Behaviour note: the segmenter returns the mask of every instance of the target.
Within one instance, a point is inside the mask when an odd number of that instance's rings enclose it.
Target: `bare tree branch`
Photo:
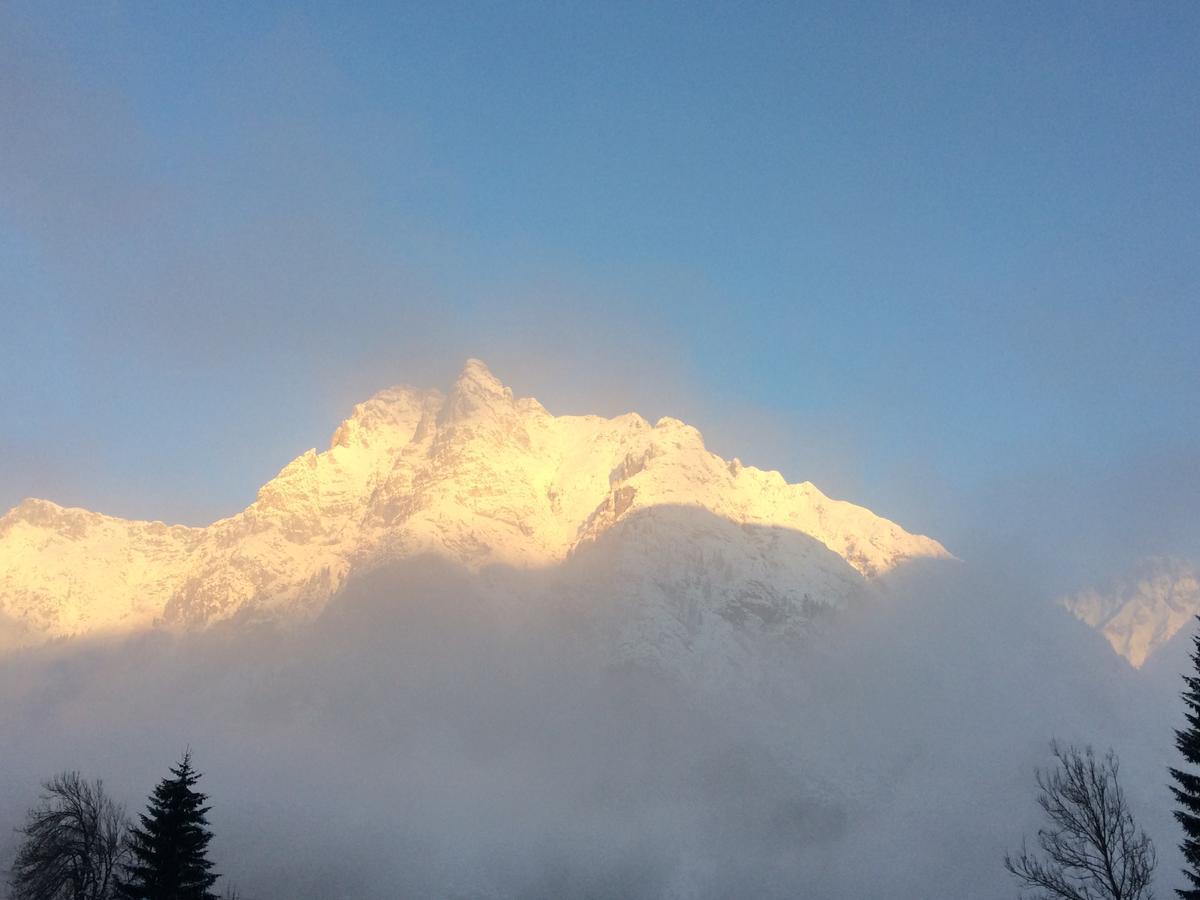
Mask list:
[[[1152,877],[1156,861],[1153,845],[1146,833],[1137,829],[1118,780],[1119,761],[1111,749],[1099,760],[1089,746],[1082,750],[1052,742],[1050,747],[1056,763],[1052,770],[1035,772],[1040,804],[1051,825],[1036,832],[1040,852],[1031,852],[1023,841],[1020,853],[1005,855],[1004,865],[1031,894],[1031,900],[1153,900]]]
[[[44,783],[39,805],[29,811],[24,826],[17,831],[24,837],[12,869],[11,900],[108,900],[113,896],[118,870],[127,856],[127,820],[123,808],[108,798],[99,779],[93,782],[83,779],[77,771],[60,773]]]

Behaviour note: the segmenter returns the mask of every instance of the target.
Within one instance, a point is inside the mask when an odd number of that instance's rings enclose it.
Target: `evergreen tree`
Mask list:
[[[1200,776],[1195,771],[1200,765],[1200,631],[1193,637],[1194,649],[1191,658],[1195,672],[1183,675],[1186,686],[1182,696],[1187,708],[1185,715],[1188,727],[1176,731],[1176,746],[1193,771],[1187,771],[1171,768],[1170,773],[1176,784],[1171,788],[1179,807],[1173,814],[1184,830],[1184,839],[1180,846],[1186,861],[1184,873],[1190,883],[1188,889],[1177,889],[1176,893],[1185,900],[1200,900]]]
[[[190,752],[185,752],[179,765],[170,770],[173,777],[163,779],[154,790],[149,800],[147,813],[139,815],[141,825],[130,830],[130,845],[133,861],[127,868],[126,878],[120,889],[121,896],[130,900],[218,900],[210,889],[219,876],[210,872],[212,864],[205,856],[212,833],[208,829],[206,795],[193,789],[201,775],[191,768]]]

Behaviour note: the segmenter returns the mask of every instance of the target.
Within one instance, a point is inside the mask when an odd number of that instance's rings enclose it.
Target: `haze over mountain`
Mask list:
[[[0,894],[44,778],[78,769],[133,813],[188,746],[210,797],[217,892],[250,900],[728,900],[1014,900],[1003,856],[1046,825],[1033,774],[1052,765],[1051,739],[1120,755],[1122,790],[1159,851],[1155,897],[1171,896],[1185,866],[1169,783],[1200,606],[1200,167],[1200,4],[909,4],[414,3],[60,4],[15,0],[0,8]]]
[[[312,449],[287,465],[243,512],[201,528],[128,521],[29,499],[0,519],[0,617],[8,645],[0,660],[1,806],[23,810],[44,770],[92,762],[123,799],[137,797],[147,772],[188,743],[205,750],[221,863],[252,896],[329,897],[792,897],[800,884],[822,898],[927,898],[932,870],[944,895],[996,899],[1009,896],[998,854],[1032,823],[1025,783],[1050,735],[1119,743],[1133,793],[1150,799],[1149,828],[1167,833],[1162,781],[1174,690],[1130,670],[1098,637],[1012,572],[955,560],[941,544],[806,484],[711,454],[696,430],[673,418],[554,416],[535,400],[518,398],[475,359],[445,392],[395,386],[356,406],[322,453]],[[1093,628],[1120,620],[1123,602],[1093,597]],[[1159,604],[1177,620],[1179,603]]]
[[[1149,657],[1166,644],[1182,629],[1193,623],[1200,612],[1200,578],[1195,567],[1185,560],[1167,557],[1157,557],[1142,560],[1127,577],[1116,579],[1102,590],[1091,588],[1063,598],[1061,603],[1080,620],[1101,632],[1116,652],[1126,659],[1136,668],[1142,667]]]
[[[448,392],[390,387],[358,405],[334,433],[327,451],[310,450],[284,467],[246,510],[202,529],[126,520],[29,499],[0,519],[0,611],[19,624],[21,641],[139,630],[156,625],[202,627],[222,620],[315,617],[350,575],[400,560],[432,555],[475,571],[540,569],[604,552],[625,577],[620,590],[640,598],[641,633],[626,635],[626,651],[652,655],[670,630],[684,644],[704,630],[754,627],[776,633],[800,630],[818,610],[844,605],[867,594],[874,579],[911,559],[949,557],[937,540],[914,534],[860,506],[827,497],[811,483],[787,484],[781,475],[722,459],[707,451],[698,430],[667,417],[652,425],[640,416],[552,416],[535,399],[517,398],[480,361],[470,359]]]
[[[736,645],[746,628],[775,634],[802,633],[813,618],[869,595],[882,575],[915,558],[950,558],[942,545],[848,502],[828,498],[812,483],[789,484],[779,475],[710,454],[699,432],[674,418],[554,416],[532,398],[517,398],[478,360],[471,359],[447,392],[399,386],[380,391],[354,409],[335,431],[326,451],[309,450],[284,467],[246,510],[202,528],[126,520],[30,498],[0,518],[0,648],[64,637],[129,632],[155,627],[200,628],[228,619],[310,620],[353,574],[428,554],[477,572],[547,568],[572,560],[576,570],[598,554],[622,572],[622,591],[632,599],[620,653],[642,659],[661,657],[664,642],[690,647],[699,632]],[[1184,560],[1153,557],[1103,591],[1084,589],[1060,601],[1076,618],[1102,633],[1115,651],[1137,668],[1200,612],[1196,569]],[[582,589],[570,577],[560,594]]]

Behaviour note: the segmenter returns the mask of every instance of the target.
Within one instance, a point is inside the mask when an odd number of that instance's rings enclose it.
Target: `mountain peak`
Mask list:
[[[454,391],[466,391],[503,396],[511,399],[513,393],[495,377],[485,362],[477,358],[469,358],[465,362],[455,384]]]
[[[359,404],[334,434],[328,451],[303,453],[264,486],[249,508],[205,528],[193,529],[126,521],[30,500],[0,523],[0,611],[47,636],[149,627],[154,621],[198,626],[236,615],[315,614],[355,570],[432,554],[476,572],[495,565],[518,569],[567,565],[578,549],[603,555],[636,544],[646,558],[627,573],[633,584],[647,584],[660,620],[673,622],[692,599],[661,593],[661,567],[681,563],[679,592],[700,591],[718,619],[726,598],[764,594],[790,609],[800,597],[835,606],[876,575],[915,557],[948,557],[938,542],[913,534],[859,506],[825,497],[809,485],[789,485],[782,476],[724,460],[705,449],[700,431],[674,418],[662,418],[653,428],[639,416],[553,416],[532,398],[516,399],[480,359],[468,359],[449,393],[400,386],[386,389]],[[693,576],[718,561],[711,575],[719,581],[701,589]],[[782,550],[770,535],[790,535],[802,550]]]
[[[475,358],[470,358],[466,362],[449,395],[444,412],[446,418],[452,420],[468,418],[486,409],[509,407],[513,404],[513,392],[494,376],[484,362]]]
[[[1136,668],[1140,668],[1152,654],[1183,628],[1189,625],[1200,612],[1200,570],[1189,561],[1167,557],[1153,557],[1139,561],[1126,577],[1114,579],[1105,590],[1089,589],[1060,599],[1061,604],[1081,621],[1099,631],[1116,651]]]

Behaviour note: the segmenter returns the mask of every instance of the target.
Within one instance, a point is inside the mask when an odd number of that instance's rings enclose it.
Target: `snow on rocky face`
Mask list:
[[[1200,612],[1200,574],[1194,566],[1182,560],[1156,556],[1142,561],[1128,577],[1115,581],[1103,591],[1091,589],[1063,598],[1061,603],[1080,620],[1101,632],[1116,652],[1140,669],[1148,658],[1183,628],[1191,624]]]
[[[392,387],[359,404],[337,429],[326,452],[309,451],[289,463],[242,512],[201,529],[125,520],[29,499],[0,519],[0,614],[21,629],[24,642],[69,635],[128,631],[160,625],[199,627],[236,616],[314,616],[352,573],[429,554],[475,571],[579,570],[643,605],[652,624],[645,640],[694,642],[710,619],[734,630],[756,628],[786,632],[821,608],[836,607],[862,593],[873,578],[914,557],[949,557],[943,546],[848,502],[829,499],[810,483],[788,484],[781,475],[721,459],[706,450],[698,430],[667,417],[652,425],[639,416],[552,416],[534,399],[518,399],[477,360],[469,360],[449,393]]]

